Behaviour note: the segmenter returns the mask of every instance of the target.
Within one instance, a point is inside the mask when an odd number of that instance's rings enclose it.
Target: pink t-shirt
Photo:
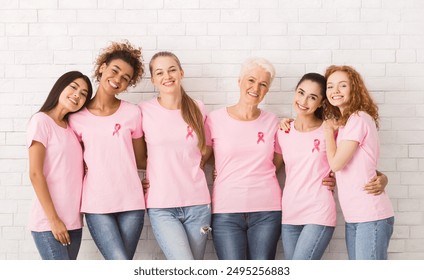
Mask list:
[[[197,146],[198,140],[196,133],[187,124],[183,119],[180,110],[169,110],[160,105],[157,99],[157,97],[139,104],[142,114],[143,129],[147,146],[148,158],[146,175],[150,183],[150,187],[147,191],[146,196],[146,202],[147,208],[164,208],[181,207],[206,204],[210,204],[210,196],[204,172],[200,167],[201,153]],[[204,104],[197,100],[197,103],[204,116]],[[210,145],[210,140],[207,140],[207,144]]]
[[[80,212],[81,195],[83,175],[83,159],[81,146],[76,136],[70,127],[64,128],[60,127],[49,116],[40,112],[33,115],[29,122],[27,132],[27,147],[29,148],[34,141],[40,142],[46,149],[43,170],[52,200],[58,215],[69,231],[82,228],[82,216]],[[51,231],[49,221],[38,199],[35,198],[30,214],[29,227],[30,230],[39,232],[44,231]]]
[[[355,141],[359,143],[358,147],[352,158],[342,170],[336,172],[336,176],[340,203],[345,219],[348,223],[367,222],[388,218],[394,215],[391,202],[386,192],[376,196],[371,194],[367,194],[363,189],[366,183],[368,183],[376,174],[377,163],[379,158],[379,141],[377,129],[374,121],[371,116],[361,111],[356,114],[351,115],[344,127],[339,128],[337,140],[337,144],[345,140]]]
[[[120,106],[116,112],[109,116],[99,116],[93,115],[86,107],[81,111],[70,116],[70,125],[83,143],[84,147],[84,157],[88,170],[84,180],[81,211],[85,213],[110,213],[127,211],[145,209],[145,204],[141,181],[138,175],[133,147],[132,140],[142,137],[141,116],[139,108],[135,105],[122,100]]]
[[[293,121],[289,133],[279,130],[278,135],[279,144],[282,150],[285,166],[286,179],[283,191],[282,202],[282,223],[296,225],[315,224],[327,226],[336,226],[336,207],[333,193],[326,188],[322,183],[322,179],[328,176],[331,170],[327,160],[323,126],[309,132],[300,132],[295,129]]]
[[[276,141],[276,135],[278,127],[278,119],[274,114],[263,111],[257,119],[252,121],[238,121],[229,116],[226,108],[222,108],[209,113],[207,120],[207,126],[210,130],[215,159],[215,166],[217,174],[214,184],[212,198],[212,205],[213,213],[239,213],[265,211],[281,211],[281,190],[275,173],[276,169],[273,163],[274,152],[281,152]]]

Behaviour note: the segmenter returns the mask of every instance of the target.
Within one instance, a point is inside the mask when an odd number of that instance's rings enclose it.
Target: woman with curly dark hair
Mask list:
[[[96,61],[94,77],[98,84],[97,92],[86,108],[70,117],[70,125],[78,136],[84,148],[84,159],[87,169],[84,179],[81,208],[85,216],[89,230],[97,246],[105,259],[132,259],[138,243],[144,223],[145,202],[142,188],[137,169],[140,157],[137,151],[142,151],[142,142],[141,114],[139,108],[135,105],[117,98],[117,96],[129,87],[138,84],[144,72],[141,49],[126,42],[114,42],[101,52]]]
[[[327,89],[326,93],[328,100],[324,113],[326,119],[324,123],[327,158],[331,168],[336,174],[339,198],[340,203],[346,223],[346,242],[349,259],[387,259],[387,251],[390,239],[393,232],[394,214],[390,200],[386,192],[376,195],[369,194],[363,190],[363,186],[376,175],[377,164],[379,157],[378,118],[378,109],[371,97],[360,74],[353,68],[349,66],[333,66],[327,68],[325,75],[327,82]],[[338,129],[336,141],[335,134]]]

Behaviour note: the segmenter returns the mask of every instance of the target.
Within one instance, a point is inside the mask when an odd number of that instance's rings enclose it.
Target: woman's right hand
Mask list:
[[[58,218],[50,222],[51,227],[53,236],[57,240],[64,246],[70,245],[71,243],[70,236],[66,227],[66,226],[60,218]]]
[[[150,186],[149,181],[147,178],[143,178],[141,182],[142,182],[142,185],[144,194],[145,194]]]
[[[287,133],[289,133],[290,129],[290,123],[295,120],[291,118],[284,118],[280,121],[279,126],[280,130],[282,130],[286,132]]]

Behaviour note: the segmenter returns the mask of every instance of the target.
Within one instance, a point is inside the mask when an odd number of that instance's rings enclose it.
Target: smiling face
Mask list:
[[[343,71],[336,71],[330,75],[327,79],[327,89],[326,94],[330,104],[339,108],[342,113],[347,106],[348,106],[351,95],[351,85],[349,77],[347,73]]]
[[[258,66],[248,70],[239,78],[240,98],[241,101],[251,105],[257,105],[263,100],[269,89],[271,82],[271,74],[262,67]]]
[[[323,97],[321,94],[322,89],[320,85],[316,82],[309,80],[305,80],[299,84],[296,90],[294,97],[293,104],[295,110],[298,115],[311,115],[322,105]]]
[[[181,88],[181,81],[184,75],[183,71],[176,60],[170,56],[157,56],[151,63],[151,80],[154,85],[158,88],[160,93],[172,93],[179,92]]]
[[[70,83],[69,85],[64,88],[59,97],[58,103],[69,112],[75,112],[82,108],[82,107],[86,101],[88,93],[88,86],[83,78],[78,78]]]
[[[133,76],[134,70],[132,66],[126,62],[120,59],[116,59],[107,64],[105,63],[100,67],[99,72],[101,75],[100,81],[100,85],[104,91],[115,95],[120,93],[125,90],[126,90]]]

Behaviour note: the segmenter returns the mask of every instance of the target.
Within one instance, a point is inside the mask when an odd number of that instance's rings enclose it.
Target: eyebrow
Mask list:
[[[312,96],[318,97],[318,95],[314,93],[310,93],[311,97]],[[306,91],[299,87],[298,89],[303,92],[306,93]]]
[[[158,68],[153,71],[155,72],[160,71],[164,71],[163,70],[162,68]],[[168,68],[169,69],[173,69],[178,67],[174,65],[173,65]]]
[[[123,70],[117,65],[113,65],[111,66],[115,67],[121,71]],[[125,73],[124,72],[124,76],[127,76],[130,80],[131,78],[131,76],[129,74]]]

